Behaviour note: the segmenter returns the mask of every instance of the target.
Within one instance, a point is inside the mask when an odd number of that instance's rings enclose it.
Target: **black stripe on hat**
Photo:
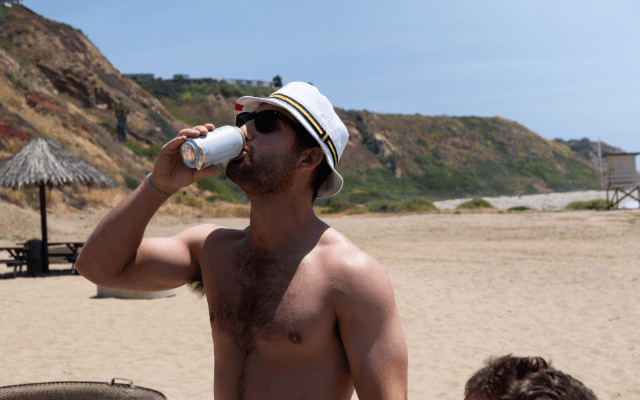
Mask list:
[[[334,144],[328,134],[323,130],[321,126],[309,111],[305,107],[295,100],[290,97],[277,92],[267,98],[274,98],[283,101],[296,109],[305,119],[313,129],[315,133],[330,150],[334,163],[334,168],[337,167],[338,159]]]

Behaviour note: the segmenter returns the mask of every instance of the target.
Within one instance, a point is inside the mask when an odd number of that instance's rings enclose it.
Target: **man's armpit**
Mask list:
[[[202,298],[205,294],[205,290],[203,282],[202,274],[200,273],[199,273],[191,279],[190,283],[187,284],[187,285],[191,292],[195,294],[198,298]]]

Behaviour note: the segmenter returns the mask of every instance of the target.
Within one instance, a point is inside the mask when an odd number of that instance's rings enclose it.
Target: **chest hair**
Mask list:
[[[280,312],[276,318],[276,312],[282,304],[284,296],[300,264],[300,260],[277,260],[262,253],[238,249],[232,252],[232,256],[220,275],[216,278],[213,303],[212,320],[216,322],[221,330],[232,336],[238,347],[247,350],[252,349],[256,337],[267,338],[280,332],[287,328],[286,312]]]

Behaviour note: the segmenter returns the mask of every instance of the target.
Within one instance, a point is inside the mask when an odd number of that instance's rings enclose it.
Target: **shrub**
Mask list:
[[[395,199],[383,199],[379,200],[373,201],[366,205],[365,210],[372,212],[378,212],[376,213],[385,212],[399,212],[401,207],[399,200]]]
[[[25,90],[28,90],[28,86],[23,80],[19,79],[14,82],[16,85],[17,86]]]
[[[143,157],[152,162],[154,162],[157,158],[162,147],[162,146],[154,144],[151,145],[145,149],[141,149],[139,153],[139,155]]]
[[[613,202],[609,201],[605,199],[594,199],[596,200],[584,201],[576,201],[569,204],[565,207],[565,210],[575,211],[578,210],[603,210],[608,208],[613,205]]]
[[[354,207],[353,203],[345,199],[337,197],[333,197],[327,200],[324,204],[329,208],[320,212],[323,214],[332,214],[341,212]]]
[[[109,122],[103,122],[99,124],[99,125],[106,129],[112,137],[116,138],[117,128],[113,123]]]
[[[212,195],[207,197],[206,201],[210,202],[214,202],[218,200],[230,202],[236,202],[236,199],[232,192],[215,176],[205,176],[196,182],[197,187],[202,190],[207,190],[213,193]]]
[[[508,207],[508,211],[511,212],[524,212],[530,210],[531,210],[531,208],[524,206],[518,206],[509,208]]]
[[[174,201],[179,204],[184,204],[188,206],[195,207],[200,207],[202,206],[202,202],[198,199],[190,195],[184,193],[178,192],[173,197]]]
[[[410,198],[412,199],[403,200],[401,209],[411,211],[422,211],[435,210],[436,208],[432,201],[421,197]]]
[[[156,160],[162,147],[159,145],[153,144],[146,148],[142,148],[137,144],[130,141],[125,143],[125,147],[126,147],[133,151],[135,154],[152,162]]]
[[[364,191],[356,189],[352,191],[348,194],[348,198],[350,202],[358,204],[362,204],[374,200],[386,198],[384,194],[376,190]]]
[[[365,210],[372,212],[385,212],[396,213],[406,211],[411,212],[435,210],[436,208],[432,201],[421,197],[416,197],[414,198],[406,199],[402,200],[398,199],[382,199],[370,202],[366,205]]]
[[[482,198],[473,198],[473,199],[463,203],[458,206],[457,208],[473,209],[490,208],[496,208],[490,203]]]
[[[125,184],[129,189],[133,190],[137,188],[141,183],[141,181],[131,175],[126,173],[121,173],[122,177],[124,178]]]

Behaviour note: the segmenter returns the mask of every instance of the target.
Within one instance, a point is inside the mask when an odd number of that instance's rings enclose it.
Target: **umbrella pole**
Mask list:
[[[39,189],[40,191],[40,203],[41,219],[42,241],[42,251],[41,255],[43,272],[48,273],[49,271],[48,248],[47,235],[46,212],[46,196],[45,187],[44,183],[40,183]]]

